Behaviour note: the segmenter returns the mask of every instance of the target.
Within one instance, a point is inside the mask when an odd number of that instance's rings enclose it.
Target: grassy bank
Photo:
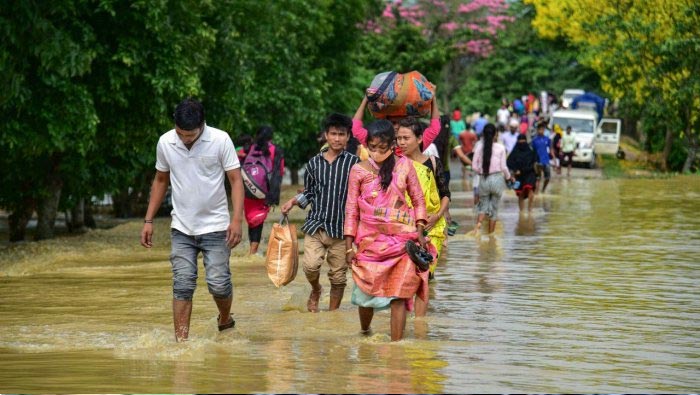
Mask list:
[[[619,145],[625,154],[625,159],[619,159],[614,155],[599,155],[598,162],[603,174],[604,178],[648,178],[667,177],[671,174],[660,172],[655,163],[649,156],[649,155],[640,148],[639,143],[624,135]]]

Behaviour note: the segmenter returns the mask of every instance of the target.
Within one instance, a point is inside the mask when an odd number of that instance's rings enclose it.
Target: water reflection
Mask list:
[[[698,389],[700,301],[700,218],[697,214],[700,183],[696,176],[658,180],[606,180],[554,178],[547,193],[539,196],[532,213],[519,213],[515,197],[508,191],[503,201],[499,226],[494,237],[453,237],[431,285],[431,305],[426,319],[408,318],[405,342],[389,343],[389,314],[377,313],[372,336],[360,336],[357,309],[349,305],[349,287],[339,312],[304,313],[308,287],[302,276],[279,291],[270,284],[261,257],[246,258],[237,250],[233,259],[235,331],[223,333],[216,331],[216,312],[201,278],[194,300],[191,341],[180,345],[172,342],[167,221],[158,221],[154,251],[145,251],[136,244],[141,225],[136,222],[74,238],[15,246],[0,252],[0,386],[1,392],[184,393],[256,392],[436,393],[447,392],[688,392]],[[467,192],[456,191],[454,215],[465,233],[474,219]]]

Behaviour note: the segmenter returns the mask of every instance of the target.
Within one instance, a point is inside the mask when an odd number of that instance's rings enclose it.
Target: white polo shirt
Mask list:
[[[226,132],[206,125],[202,134],[188,151],[174,129],[169,131],[161,136],[157,145],[156,169],[163,172],[169,172],[172,189],[172,220],[171,227],[191,236],[227,230],[230,220],[226,191],[224,186],[225,172],[241,167],[230,136]]]

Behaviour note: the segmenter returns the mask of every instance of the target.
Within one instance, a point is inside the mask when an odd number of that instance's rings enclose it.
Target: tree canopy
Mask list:
[[[540,0],[525,0],[535,6],[537,14],[532,24],[544,38],[564,37],[581,51],[579,59],[598,73],[604,90],[616,98],[627,98],[646,107],[657,107],[654,111],[666,114],[665,126],[669,134],[665,145],[670,151],[672,136],[685,138],[688,144],[688,159],[685,165],[686,170],[695,159],[698,146],[700,95],[700,39],[700,4],[691,0],[617,0],[604,2],[591,0],[566,0],[555,2]]]

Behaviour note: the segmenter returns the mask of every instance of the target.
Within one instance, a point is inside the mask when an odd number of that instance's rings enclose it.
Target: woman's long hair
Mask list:
[[[434,143],[441,158],[448,158],[451,153],[449,149],[449,138],[451,134],[451,127],[450,120],[448,115],[441,115],[440,118],[441,129],[438,135],[433,142]]]
[[[388,144],[389,149],[394,150],[395,134],[392,123],[387,120],[382,119],[370,123],[367,127],[368,134],[367,138],[367,142],[374,139],[378,139],[382,142]],[[381,181],[381,188],[386,191],[392,180],[395,163],[395,158],[393,152],[382,164],[379,170],[379,174]]]
[[[262,151],[264,156],[269,156],[270,154],[268,143],[272,140],[273,135],[273,131],[272,127],[267,125],[263,125],[257,131],[255,144],[258,150]]]
[[[484,178],[489,175],[491,158],[492,152],[492,147],[495,139],[496,131],[496,127],[490,123],[485,125],[483,131],[483,144],[482,167],[482,174]]]

